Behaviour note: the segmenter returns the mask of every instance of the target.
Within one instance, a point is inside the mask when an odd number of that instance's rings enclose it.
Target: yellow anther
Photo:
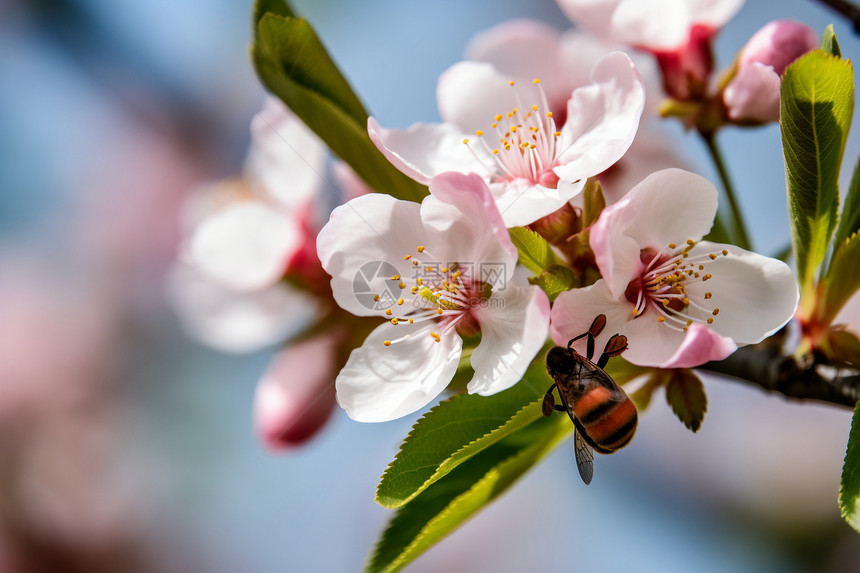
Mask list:
[[[390,280],[397,280],[397,281],[401,280],[401,275],[397,274],[396,275],[392,275]]]
[[[537,111],[538,110],[538,106],[537,105],[533,105],[531,109],[534,111]]]
[[[551,118],[553,117],[553,113],[551,112],[547,112],[546,115],[547,118]]]
[[[423,286],[423,280],[421,277],[417,277],[419,278],[416,278],[416,284],[419,286]]]
[[[422,253],[425,251],[425,247],[423,246],[418,246],[417,248],[417,252]]]
[[[554,136],[556,137],[560,137],[561,133],[560,131],[556,131],[555,133],[554,131]]]
[[[702,278],[703,281],[706,281],[710,279],[711,278],[711,274],[705,274]]]
[[[432,272],[434,270],[433,267],[428,265],[428,266],[425,267],[425,270],[428,272]]]
[[[541,80],[538,78],[536,78],[532,80],[533,85],[534,84],[539,84]]]
[[[686,327],[688,327],[692,325],[693,321],[691,320],[687,320],[686,325]]]
[[[479,129],[480,130],[476,130],[476,136],[483,136],[483,131]]]
[[[413,266],[418,266],[420,264],[419,261],[415,260],[412,261]]]
[[[665,320],[665,318],[661,316],[657,318],[658,322],[663,323]]]
[[[519,146],[524,149],[528,147],[530,145],[526,142],[524,142]]]
[[[387,340],[383,342],[384,346],[389,347],[391,345],[391,341]]]
[[[712,260],[715,260],[717,257],[717,255],[712,253],[713,254],[709,254],[709,258]]]
[[[499,149],[495,149],[491,152],[495,155],[499,153]]]
[[[441,267],[441,272],[444,273],[445,273],[449,272],[449,268],[445,267],[443,267],[442,269]]]
[[[468,138],[464,138],[466,139],[463,139],[463,144],[467,144],[469,143],[469,139]]]
[[[531,148],[529,149],[535,149],[536,147],[536,145],[535,144],[531,144],[529,147]]]
[[[397,325],[399,322],[397,318],[392,318],[390,321],[392,325]]]
[[[436,342],[440,342],[441,340],[441,339],[440,335],[434,332],[431,332],[430,334]]]
[[[373,299],[376,303],[377,302],[380,300],[380,295],[375,295]]]
[[[415,321],[411,318],[409,318],[408,321],[409,324],[413,324],[414,322]]]
[[[419,289],[417,286],[413,286],[410,290],[411,294],[415,295],[416,294],[417,294]]]
[[[500,121],[502,119],[502,115],[498,114],[493,118],[497,121]]]
[[[515,126],[511,126],[510,129],[511,132],[514,133],[517,131],[517,126],[513,125]]]
[[[411,259],[412,255],[405,255],[403,258],[404,261]]]
[[[459,278],[462,274],[462,272],[461,271],[457,271],[453,274],[453,278],[455,279]]]
[[[391,316],[393,314],[391,309],[386,309],[385,312],[386,315]]]
[[[497,128],[498,124],[496,123],[492,123],[490,127],[494,129]]]
[[[695,241],[691,240],[693,239],[689,239],[686,241],[687,245],[691,246],[695,245]]]
[[[720,310],[719,308],[715,308],[712,312],[713,317],[714,316],[717,316],[719,314]]]
[[[443,313],[443,309],[439,308],[437,308],[436,311],[438,315],[442,315]]]
[[[663,306],[665,306],[667,307],[670,303],[669,299],[663,299],[662,302]]]
[[[707,322],[708,324],[712,324],[714,320],[714,319],[709,317],[707,320]]]
[[[403,300],[405,299],[401,298],[397,300],[397,305],[403,305],[405,301]]]
[[[515,82],[513,81],[509,81],[509,86],[514,86],[515,84]]]
[[[399,286],[400,289],[404,289],[406,286],[407,285],[403,282],[400,282],[398,286]]]
[[[638,309],[634,308],[632,311],[632,315],[635,317],[638,316],[639,312]]]
[[[721,251],[724,256],[727,256],[728,254],[728,250],[724,249]]]
[[[511,149],[510,145],[505,145],[505,150],[509,150]]]
[[[671,249],[675,249],[677,246],[675,243],[671,243],[667,246]]]
[[[508,118],[512,118],[514,114],[514,112],[509,112],[506,114]]]
[[[707,299],[705,300],[712,298],[712,293],[710,292],[705,292],[704,295],[704,299]]]
[[[704,266],[700,264],[699,266],[698,264],[698,270],[703,270],[704,268]]]
[[[682,300],[685,305],[689,305],[690,301],[689,299],[685,297]],[[399,302],[398,304],[400,304]]]

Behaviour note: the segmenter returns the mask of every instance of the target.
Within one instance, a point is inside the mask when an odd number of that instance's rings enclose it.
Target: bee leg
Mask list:
[[[568,349],[571,349],[572,344],[576,341],[581,339],[587,336],[587,357],[590,361],[594,354],[594,339],[604,330],[606,323],[606,316],[600,313],[594,320],[586,333],[577,336],[568,342]]]
[[[597,362],[597,365],[600,369],[605,367],[610,357],[617,356],[624,352],[628,348],[628,344],[626,336],[619,334],[614,334],[608,341],[601,356]]]
[[[544,416],[549,417],[559,407],[555,405],[553,391],[556,387],[556,383],[553,383],[545,394],[542,406],[542,411]]]

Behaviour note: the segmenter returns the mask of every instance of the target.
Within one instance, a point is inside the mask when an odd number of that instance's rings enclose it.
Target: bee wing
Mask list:
[[[592,449],[584,440],[579,431],[575,429],[574,436],[575,456],[578,470],[581,477],[585,484],[589,485],[593,476],[593,463],[594,457]]]

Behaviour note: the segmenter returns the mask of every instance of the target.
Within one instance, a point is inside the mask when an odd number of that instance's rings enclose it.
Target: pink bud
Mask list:
[[[337,337],[328,333],[289,346],[278,354],[258,385],[255,397],[255,425],[259,437],[269,450],[280,450],[302,444],[318,432],[329,418],[335,403],[334,366]]]
[[[778,121],[779,116],[779,100],[780,78],[787,66],[802,55],[818,46],[818,39],[816,34],[810,27],[792,20],[777,20],[769,23],[755,33],[744,47],[740,55],[737,73],[724,91],[723,98],[730,119],[737,121],[756,122]]]
[[[807,25],[791,20],[776,20],[767,24],[753,35],[742,50],[739,62],[740,67],[756,62],[770,66],[780,77],[784,72],[785,68],[800,56],[818,47],[818,37],[815,31]]]

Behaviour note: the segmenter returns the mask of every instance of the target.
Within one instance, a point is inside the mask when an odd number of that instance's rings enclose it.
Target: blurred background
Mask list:
[[[164,301],[164,274],[176,253],[181,205],[194,185],[239,172],[249,141],[248,124],[264,98],[249,62],[250,4],[233,0],[122,2],[99,0],[0,0],[0,433],[0,572],[61,571],[358,571],[390,514],[373,503],[375,484],[417,415],[385,424],[357,424],[337,410],[330,424],[304,448],[281,454],[266,453],[253,432],[252,405],[255,387],[272,353],[227,357],[189,341]],[[571,444],[565,444],[505,496],[413,564],[409,571],[718,571],[835,572],[860,570],[860,537],[841,521],[836,501],[851,412],[822,405],[793,403],[731,381],[708,378],[709,412],[697,436],[684,429],[660,398],[642,415],[635,444],[618,455],[598,458],[595,482],[586,489],[576,474]],[[405,127],[415,121],[437,121],[435,85],[438,74],[457,61],[472,34],[512,17],[532,17],[564,29],[570,25],[551,0],[411,3],[383,0],[372,3],[296,0],[293,5],[309,19],[364,101],[384,126]],[[779,129],[774,125],[754,130],[726,129],[720,138],[759,252],[775,253],[789,240]],[[833,22],[845,57],[860,55],[860,43],[847,22],[810,0],[750,1],[717,39],[719,66],[726,66],[751,34],[772,18],[795,18],[820,31]],[[673,124],[671,131],[690,166],[717,182],[702,145]],[[854,132],[846,150],[846,166],[854,163],[860,144]]]

